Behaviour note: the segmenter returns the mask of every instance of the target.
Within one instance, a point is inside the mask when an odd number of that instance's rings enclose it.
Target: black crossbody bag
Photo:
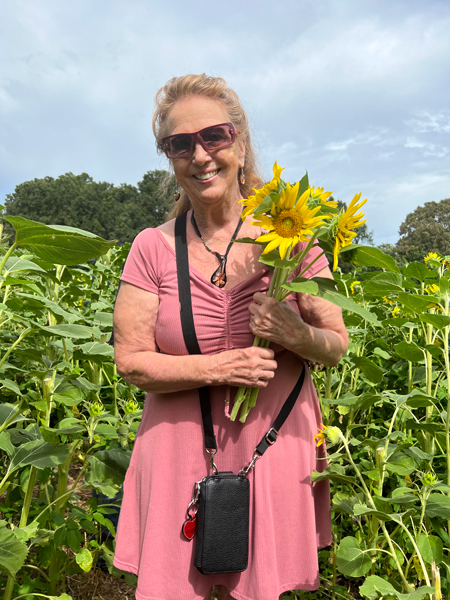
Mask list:
[[[195,483],[192,499],[188,507],[182,532],[189,541],[196,535],[196,543],[194,564],[202,574],[236,573],[244,571],[248,565],[250,485],[247,475],[264,453],[277,439],[279,430],[289,415],[303,386],[305,367],[288,398],[283,405],[271,428],[267,431],[255,449],[252,460],[235,475],[231,472],[219,472],[214,462],[217,446],[213,425],[208,386],[199,388],[199,395],[203,425],[205,449],[210,458],[213,474],[205,477]],[[175,237],[177,272],[181,322],[184,340],[189,354],[201,354],[195,330],[192,309],[188,255],[186,236],[186,212],[177,218],[175,224]]]

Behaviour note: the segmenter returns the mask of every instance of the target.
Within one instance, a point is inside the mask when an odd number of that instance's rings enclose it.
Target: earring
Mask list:
[[[174,195],[174,201],[177,202],[180,198],[181,195],[179,191],[177,190]]]
[[[239,182],[242,185],[246,184],[245,183],[245,178],[244,169],[242,168],[240,169]]]

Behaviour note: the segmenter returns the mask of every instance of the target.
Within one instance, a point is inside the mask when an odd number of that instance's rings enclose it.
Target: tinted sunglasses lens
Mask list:
[[[233,131],[229,125],[221,125],[207,128],[203,130],[198,134],[204,144],[208,149],[213,150],[221,148],[232,144],[234,140],[233,135]]]
[[[191,150],[192,142],[192,134],[181,134],[175,136],[171,138],[167,141],[167,148],[169,157],[178,157],[189,154]]]

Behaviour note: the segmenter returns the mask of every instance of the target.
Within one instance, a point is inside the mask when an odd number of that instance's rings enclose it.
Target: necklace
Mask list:
[[[214,272],[211,277],[211,283],[222,289],[227,284],[226,267],[227,259],[229,251],[243,223],[242,217],[239,217],[238,223],[224,255],[221,254],[211,249],[205,241],[202,236],[195,219],[194,212],[192,212],[191,221],[196,233],[203,243],[206,249],[211,253],[215,255],[220,262],[219,267]]]

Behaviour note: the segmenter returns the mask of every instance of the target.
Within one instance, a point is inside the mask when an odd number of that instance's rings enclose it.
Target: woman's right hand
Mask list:
[[[254,346],[245,348],[226,351],[216,355],[213,355],[217,362],[214,366],[216,370],[214,379],[216,385],[229,385],[239,387],[265,388],[270,380],[274,378],[277,363],[274,359],[274,350]]]

